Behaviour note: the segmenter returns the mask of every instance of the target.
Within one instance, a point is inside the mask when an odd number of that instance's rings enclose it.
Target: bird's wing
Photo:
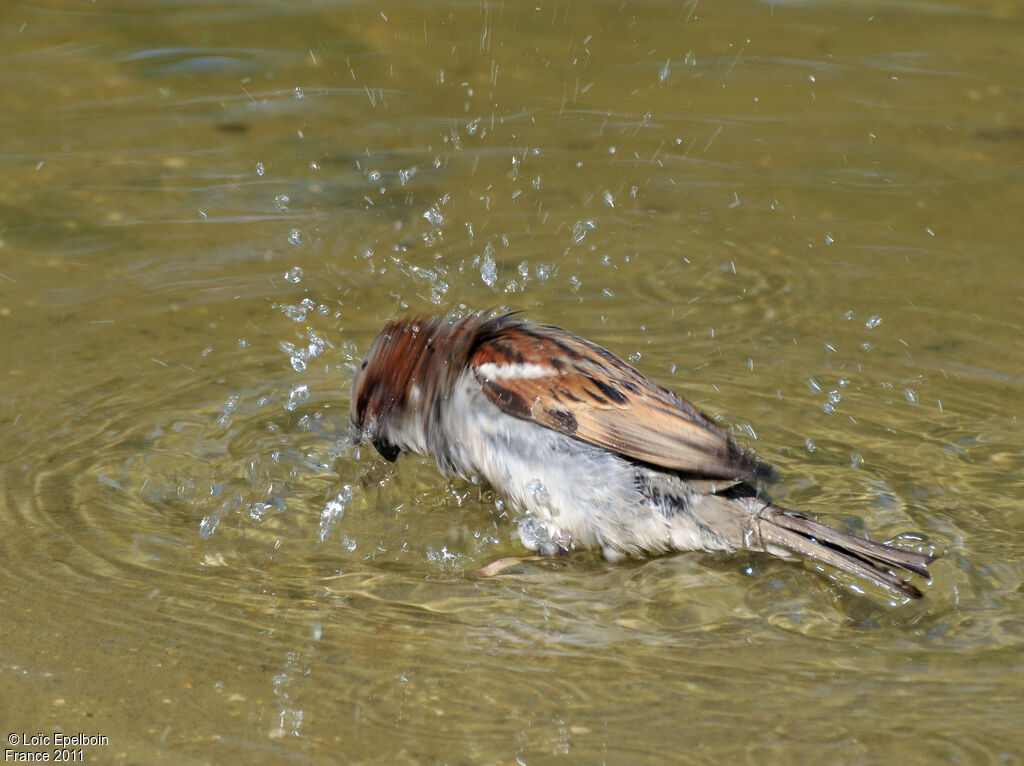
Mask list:
[[[677,394],[648,380],[644,375],[606,349],[558,328],[505,317],[491,319],[469,361],[487,397],[506,413],[629,457],[662,467],[711,478],[734,479],[749,478],[758,471],[755,464],[717,424]]]

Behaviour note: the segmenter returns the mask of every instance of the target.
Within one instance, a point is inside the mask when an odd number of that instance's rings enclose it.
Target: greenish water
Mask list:
[[[85,763],[395,763],[1020,762],[1021,756],[1024,535],[1021,531],[1024,272],[1018,233],[1024,193],[1020,7],[997,3],[420,4],[51,2],[8,4],[0,11],[0,403],[0,726],[4,733],[77,732],[106,735],[110,744],[84,748]],[[771,496],[836,525],[884,540],[913,533],[942,555],[924,601],[898,605],[802,566],[761,557],[693,554],[611,565],[586,552],[482,582],[471,571],[520,550],[514,524],[486,487],[440,479],[429,460],[405,457],[393,466],[344,444],[352,369],[384,322],[395,315],[509,306],[599,341],[718,417],[779,473]]]

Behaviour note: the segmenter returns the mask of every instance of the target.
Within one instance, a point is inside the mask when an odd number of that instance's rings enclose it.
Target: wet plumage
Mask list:
[[[904,596],[920,598],[920,590],[893,569],[928,577],[929,556],[854,537],[761,499],[748,482],[764,471],[717,424],[676,393],[658,385],[606,349],[559,328],[530,322],[515,314],[475,313],[457,321],[434,317],[391,322],[375,340],[353,382],[351,417],[356,438],[370,440],[385,459],[394,460],[402,450],[432,455],[443,474],[482,477],[529,516],[521,536],[529,548],[548,554],[579,546],[599,548],[608,559],[685,550],[758,550],[789,558],[795,553],[856,575]]]

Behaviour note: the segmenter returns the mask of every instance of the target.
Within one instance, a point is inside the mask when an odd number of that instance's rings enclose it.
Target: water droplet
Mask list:
[[[335,497],[327,501],[321,513],[318,536],[319,543],[324,543],[329,537],[332,530],[343,517],[347,507],[354,495],[351,485],[345,484]]]
[[[492,249],[489,242],[487,246],[488,249],[483,258],[480,269],[482,279],[487,286],[493,286],[497,279],[497,268],[496,263],[491,252]]]
[[[262,523],[270,514],[275,505],[269,502],[261,501],[249,503],[246,507],[247,514],[251,519],[257,523]]]
[[[381,172],[376,170],[371,170],[367,173],[367,177],[370,182],[376,183],[381,180],[382,176]]]
[[[538,478],[533,478],[525,487],[527,493],[533,497],[538,504],[547,505],[550,501],[550,495],[542,481]]]
[[[523,546],[532,551],[538,550],[544,543],[549,541],[550,537],[547,529],[543,523],[530,513],[520,519],[518,525],[518,535]]]
[[[826,414],[832,414],[836,411],[834,405],[827,403],[822,406],[822,411]]]
[[[199,534],[202,539],[207,539],[212,536],[220,522],[224,517],[237,510],[241,507],[242,499],[236,492],[227,497],[224,501],[218,508],[203,518],[199,527]]]
[[[829,391],[828,400],[831,404],[836,404],[840,402],[842,398],[841,393],[837,390]]]
[[[216,515],[211,513],[201,520],[199,530],[200,537],[203,539],[208,539],[215,532],[216,528],[219,523],[219,519]]]
[[[304,90],[299,86],[294,87],[294,95],[296,100],[301,100],[305,98]]]
[[[289,195],[285,194],[279,194],[274,197],[274,206],[278,211],[283,212],[288,210],[290,199]]]
[[[603,198],[606,205],[611,208],[614,208],[614,198],[610,191],[604,191]]]
[[[263,176],[265,173],[265,168],[262,162],[257,162],[256,168],[256,172],[258,176]]]
[[[225,402],[222,413],[217,420],[218,427],[226,427],[230,422],[230,415],[237,411],[242,402],[242,397],[238,395],[229,395]]]
[[[300,405],[308,400],[310,396],[307,384],[299,384],[290,388],[288,399],[284,406],[287,411],[295,411]]]
[[[815,393],[820,393],[823,389],[822,381],[816,377],[810,377],[807,382],[810,390]]]
[[[439,305],[450,288],[449,284],[447,282],[439,280],[431,286],[431,300],[435,305]]]
[[[811,453],[815,452],[816,446],[813,440],[809,437],[805,439],[805,446],[808,452]]]
[[[671,62],[671,58],[668,58],[658,73],[658,77],[659,83],[665,83],[668,79],[670,75]]]
[[[440,228],[444,223],[444,217],[436,205],[433,206],[423,213],[423,217],[436,229]]]
[[[882,318],[876,315],[872,315],[865,323],[865,326],[869,329],[873,329],[879,326],[882,322]]]
[[[326,338],[321,335],[316,331],[311,328],[307,330],[307,337],[310,341],[305,350],[307,358],[316,358],[324,351],[327,345]]]
[[[287,240],[290,244],[295,245],[299,245],[301,242],[301,232],[298,228],[294,228],[290,230],[288,235]]]
[[[298,266],[294,266],[285,273],[284,278],[289,282],[295,284],[300,282],[304,274],[303,269]]]
[[[630,354],[628,358],[631,363],[636,364],[641,360],[642,356],[641,352],[635,351]]]
[[[414,166],[408,169],[399,169],[399,179],[401,185],[406,185],[416,173],[418,169]]]
[[[546,264],[539,264],[536,268],[536,275],[538,280],[542,283],[547,282],[551,274],[551,266]]]
[[[572,230],[574,244],[579,244],[584,238],[588,232],[594,230],[597,225],[596,221],[592,219],[586,220],[579,220],[573,225]]]
[[[907,401],[913,405],[917,405],[919,401],[918,396],[915,390],[909,387],[904,389],[904,395]]]

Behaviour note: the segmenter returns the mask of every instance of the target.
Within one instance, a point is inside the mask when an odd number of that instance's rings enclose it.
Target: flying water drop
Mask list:
[[[345,484],[334,498],[327,501],[321,513],[318,535],[318,539],[320,543],[326,542],[335,526],[343,517],[347,507],[354,495],[352,485]]]
[[[497,280],[497,267],[493,255],[493,246],[489,243],[486,244],[484,256],[480,268],[482,281],[488,286],[493,286]]]
[[[299,384],[290,388],[288,399],[284,406],[286,410],[293,411],[309,399],[310,395],[307,384]]]

